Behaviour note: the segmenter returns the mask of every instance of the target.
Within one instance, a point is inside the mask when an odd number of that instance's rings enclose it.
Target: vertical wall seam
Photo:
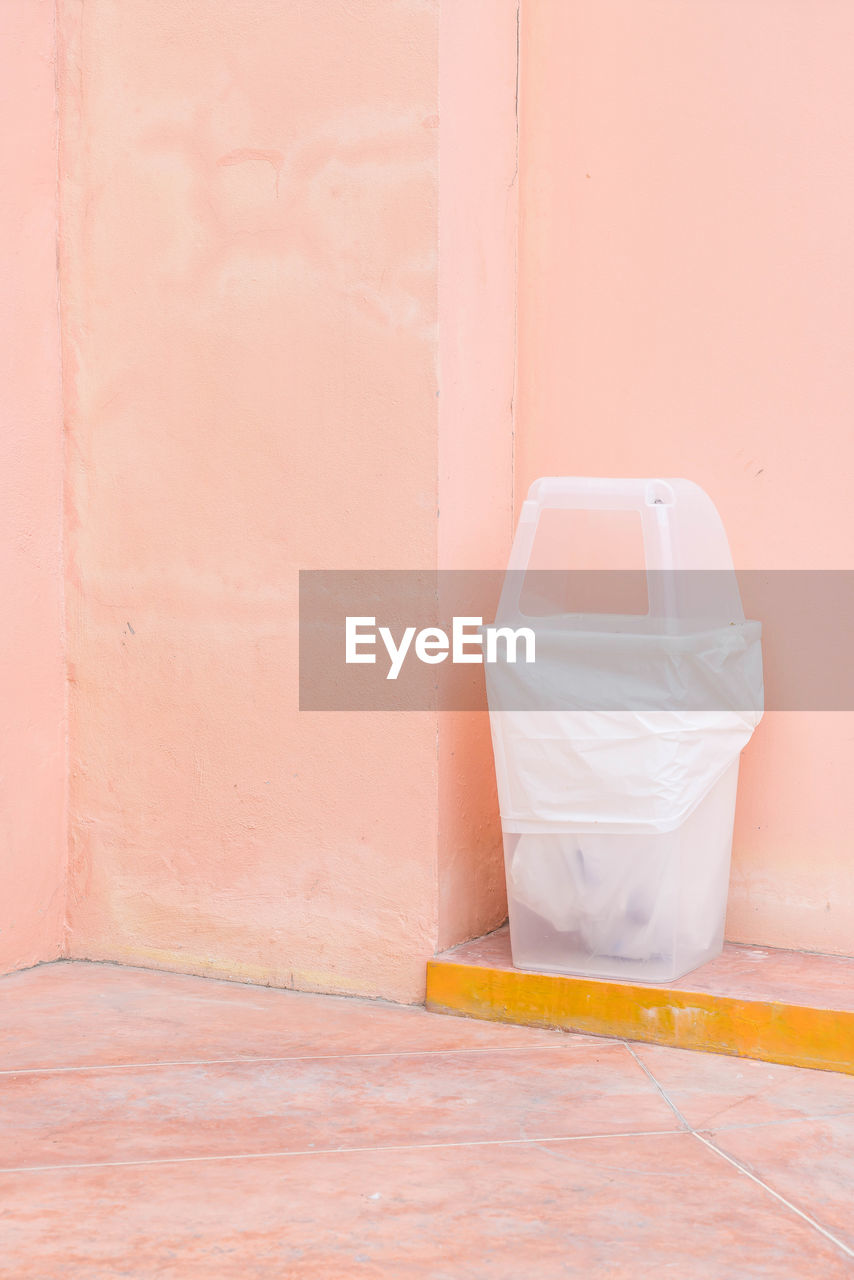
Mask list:
[[[516,204],[513,233],[514,243],[513,276],[513,367],[510,412],[510,519],[509,540],[512,544],[516,519],[516,423],[519,364],[518,353],[519,331],[519,249],[520,223],[520,134],[521,8],[522,0],[516,0],[516,61],[514,119],[515,129],[515,167],[510,189],[515,191]]]
[[[64,756],[62,819],[61,899],[62,903],[59,948],[59,958],[65,958],[68,953],[69,931],[68,907],[70,862],[70,779],[71,771],[69,658],[66,553],[66,489],[68,481],[68,451],[65,410],[64,341],[61,258],[61,207],[62,195],[61,172],[61,50],[59,8],[61,0],[55,0],[53,7],[54,97],[55,191],[55,239],[56,317],[58,333],[59,368],[59,421],[61,452],[60,516],[59,523],[60,603],[60,638],[63,684],[63,734]]]
[[[441,240],[443,195],[441,125],[443,108],[441,68],[442,48],[442,14],[440,9],[437,23],[436,40],[436,103],[440,124],[436,137],[436,335],[435,358],[436,389],[435,450],[435,539],[433,556],[436,573],[434,599],[438,614],[439,572],[441,565],[441,535],[442,459],[441,438],[444,388],[442,384],[442,341],[441,310],[442,282],[441,278],[443,245]],[[439,955],[441,922],[440,852],[442,831],[441,816],[442,786],[441,755],[441,715],[437,707],[435,715],[434,738],[434,791],[435,799],[431,845],[433,910],[430,943],[432,955]]]

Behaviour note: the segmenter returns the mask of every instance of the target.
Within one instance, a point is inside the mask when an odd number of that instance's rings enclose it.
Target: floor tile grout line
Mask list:
[[[650,1069],[635,1052],[634,1042],[620,1041],[644,1071],[687,1131],[696,1135],[772,1126],[779,1124],[830,1122],[837,1118],[854,1115],[854,1106],[835,1112],[796,1115],[776,1118],[772,1120],[719,1125],[711,1123],[715,1116],[697,1126],[692,1125],[683,1114]]]
[[[802,1123],[814,1124],[823,1122],[830,1123],[838,1119],[854,1117],[854,1107],[842,1111],[784,1116],[771,1120],[752,1122],[745,1122],[721,1125],[713,1124],[706,1122],[690,1129],[693,1133],[714,1135],[719,1132],[729,1132],[733,1131]]]
[[[116,1161],[99,1161],[41,1165],[0,1167],[0,1175],[69,1171],[90,1169],[177,1165],[208,1162],[292,1158],[307,1156],[327,1156],[389,1152],[400,1152],[494,1146],[535,1146],[558,1143],[655,1137],[685,1137],[682,1131],[674,1129],[653,1130],[519,1138],[474,1140],[452,1142],[397,1144],[369,1146],[231,1153]]]
[[[108,1063],[82,1064],[74,1066],[8,1068],[0,1069],[0,1078],[25,1075],[73,1073],[91,1071],[134,1070],[180,1067],[230,1065],[248,1065],[275,1062],[289,1062],[406,1057],[423,1057],[491,1053],[504,1053],[566,1050],[567,1047],[601,1049],[617,1045],[622,1042],[603,1037],[601,1042],[597,1040],[568,1042],[542,1043],[531,1045],[486,1046],[446,1049],[396,1050],[369,1052],[346,1052],[338,1054],[304,1054],[152,1062]]]
[[[694,1132],[692,1127],[652,1072],[635,1051],[632,1044],[627,1041],[621,1041],[631,1056],[648,1078],[658,1092],[662,1099],[671,1110],[679,1122],[683,1130],[689,1132]]]
[[[854,1250],[837,1237],[817,1220],[796,1205],[755,1174],[744,1164],[721,1148],[702,1133],[692,1130],[692,1136],[759,1186],[783,1205],[798,1216],[850,1258],[854,1258]]]
[[[703,1133],[692,1127],[652,1072],[635,1052],[632,1043],[623,1041],[630,1054],[644,1071],[672,1110],[676,1117],[684,1127],[685,1131],[754,1182],[783,1205],[794,1213],[849,1257],[854,1258],[854,1251],[814,1218],[772,1188],[736,1158],[730,1155]]]

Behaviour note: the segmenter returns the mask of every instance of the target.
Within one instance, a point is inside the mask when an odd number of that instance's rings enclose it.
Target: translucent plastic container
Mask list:
[[[723,943],[738,766],[736,759],[684,822],[667,832],[606,834],[590,829],[550,834],[503,834],[513,964],[520,968],[546,972],[565,972],[602,978],[664,982],[683,975],[719,954]],[[539,908],[544,887],[551,896],[547,920]]]
[[[761,717],[762,681],[759,623],[746,622],[721,518],[705,492],[686,480],[555,478],[535,482],[523,507],[495,623],[501,626],[537,625],[537,663],[528,670],[512,663],[486,670],[503,835],[513,962],[520,968],[644,982],[669,982],[713,958],[722,949],[740,752]],[[571,612],[572,598],[562,599],[562,577],[538,590],[531,568],[581,567],[561,526],[543,518],[550,511],[596,513],[592,545],[603,567],[641,569],[644,603],[628,612]],[[626,552],[626,529],[635,537],[634,551]],[[622,584],[603,575],[606,589]]]

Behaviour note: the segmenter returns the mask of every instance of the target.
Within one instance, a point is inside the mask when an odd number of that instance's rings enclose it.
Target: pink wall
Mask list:
[[[520,237],[519,417],[516,444],[517,495],[539,474],[685,475],[705,486],[721,511],[740,568],[852,568],[854,552],[849,476],[854,465],[852,354],[854,347],[854,241],[851,234],[854,141],[853,8],[846,0],[745,0],[741,3],[687,4],[680,0],[532,0],[523,6]],[[743,761],[728,931],[737,940],[851,953],[854,912],[853,813],[849,778],[854,762],[852,717],[844,713],[767,715]]]
[[[689,474],[716,498],[742,567],[847,567],[852,554],[846,489],[851,450],[852,257],[849,232],[854,101],[847,65],[854,15],[841,1],[813,9],[791,0],[686,7],[680,0],[531,0],[522,10],[521,134],[516,145],[516,0],[326,0],[322,3],[60,0],[61,233],[71,785],[66,953],[312,988],[419,999],[433,950],[493,926],[504,913],[500,844],[486,718],[468,714],[315,715],[297,712],[297,568],[309,567],[501,568],[520,496],[538,473]],[[63,911],[65,754],[60,533],[62,453],[55,249],[53,9],[37,0],[2,7],[3,95],[22,128],[5,132],[7,182],[0,200],[0,337],[10,428],[3,433],[0,575],[14,609],[3,635],[1,967],[12,968],[59,954]],[[850,716],[769,714],[743,762],[729,931],[742,940],[849,952],[854,886],[849,830]],[[804,475],[821,499],[800,519]]]
[[[64,895],[65,701],[62,641],[62,575],[61,552],[62,437],[56,264],[56,162],[54,12],[49,0],[7,0],[0,8],[0,145],[0,435],[0,588],[4,604],[0,645],[0,972],[58,956]]]
[[[297,709],[297,569],[430,566],[454,563],[494,551],[501,564],[509,531],[511,319],[479,327],[477,279],[496,274],[491,301],[512,287],[512,134],[479,117],[485,133],[443,150],[443,162],[467,169],[472,190],[498,202],[443,260],[444,279],[455,279],[454,261],[473,255],[481,266],[452,287],[470,308],[458,325],[438,324],[440,135],[479,94],[494,92],[462,64],[439,85],[440,45],[448,39],[437,0],[325,0],[323,4],[155,0],[145,5],[62,0],[62,280],[69,438],[68,539],[72,777],[68,953],[288,985],[418,999],[439,935],[439,860],[474,869],[484,849],[491,866],[485,884],[461,873],[451,896],[457,927],[476,934],[501,915],[494,819],[455,811],[440,837],[444,751],[435,714],[300,714]],[[483,56],[497,92],[512,103],[515,54],[514,6],[467,0],[454,6],[473,56]],[[440,434],[459,430],[473,394],[474,354],[479,378],[504,361],[496,387],[501,425],[485,480],[478,451],[439,474]],[[469,526],[436,532],[439,489],[469,497]],[[498,491],[502,505],[493,533],[472,544],[471,531]],[[477,26],[501,10],[503,32],[478,55]],[[477,770],[484,775],[489,744],[476,727]],[[441,354],[446,332],[458,346],[452,360]],[[489,431],[488,407],[476,430]]]

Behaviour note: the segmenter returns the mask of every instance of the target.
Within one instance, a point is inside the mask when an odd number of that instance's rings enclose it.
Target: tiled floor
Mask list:
[[[0,978],[0,1276],[23,1280],[115,1280],[123,1278],[247,1280],[257,1277],[550,1280],[554,1277],[790,1278],[798,1280],[854,1276],[854,1077],[723,1057],[452,1018],[378,1003],[320,997],[104,965],[60,963]]]

